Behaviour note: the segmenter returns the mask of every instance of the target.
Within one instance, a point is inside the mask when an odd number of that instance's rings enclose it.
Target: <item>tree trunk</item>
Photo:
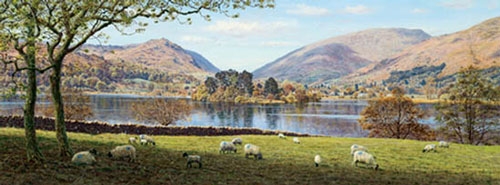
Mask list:
[[[62,62],[60,62],[54,66],[52,73],[50,77],[50,81],[54,110],[56,137],[57,137],[59,154],[63,157],[68,156],[72,156],[73,152],[69,144],[68,138],[66,132],[66,128],[64,116],[64,106],[60,86],[61,70],[61,66]]]
[[[27,86],[25,103],[24,110],[24,123],[26,140],[26,144],[27,160],[30,161],[37,162],[35,163],[43,162],[44,158],[39,148],[36,135],[35,122],[35,106],[37,94],[36,74],[35,65],[35,48],[34,44],[29,46],[28,45],[27,53],[24,57],[29,68],[27,71],[28,78],[28,82]]]

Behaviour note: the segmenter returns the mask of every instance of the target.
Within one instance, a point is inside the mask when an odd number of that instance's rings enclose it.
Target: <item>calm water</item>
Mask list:
[[[225,103],[214,103],[190,101],[193,106],[191,117],[187,120],[178,121],[175,125],[184,126],[216,126],[239,127],[253,127],[263,129],[289,131],[301,133],[346,137],[363,137],[368,133],[362,131],[357,122],[360,113],[367,105],[367,101],[325,101],[313,103],[309,103],[303,106],[287,105],[240,105]],[[146,97],[131,95],[91,95],[92,106],[94,113],[94,117],[89,119],[106,122],[113,124],[126,124],[130,123],[145,124],[134,119],[130,112],[129,107],[135,102],[141,101],[151,97]],[[9,114],[21,110],[23,102],[18,100],[0,102],[0,114]],[[432,105],[421,105],[423,109],[432,110]],[[423,121],[432,125],[434,123],[431,118]],[[47,102],[40,102],[40,104],[47,104]]]

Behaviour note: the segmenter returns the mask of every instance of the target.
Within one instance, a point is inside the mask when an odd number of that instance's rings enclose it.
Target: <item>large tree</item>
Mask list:
[[[150,18],[156,21],[169,21],[182,19],[182,22],[191,22],[191,18],[182,16],[198,14],[210,21],[210,13],[220,13],[234,17],[238,16],[229,12],[234,9],[244,9],[248,7],[256,7],[265,8],[274,6],[274,0],[248,0],[244,1],[234,0],[178,0],[174,1],[158,0],[98,0],[92,1],[70,0],[63,1],[57,0],[18,0],[16,1],[2,1],[2,15],[10,15],[2,17],[1,24],[7,24],[17,21],[23,23],[32,19],[33,27],[40,31],[34,40],[45,42],[46,53],[45,57],[52,67],[52,72],[50,76],[51,90],[55,112],[55,124],[60,155],[65,156],[71,155],[72,151],[69,145],[64,120],[63,100],[61,93],[61,74],[64,58],[88,41],[91,37],[106,37],[102,33],[102,29],[112,26],[122,32],[126,26],[138,26],[137,32],[141,32],[148,23],[138,22],[139,18]],[[16,26],[3,25],[3,33],[17,33],[26,29],[22,25]],[[18,41],[27,38],[17,37]],[[39,57],[34,53],[32,57]]]
[[[378,98],[378,99],[369,101],[369,105],[361,112],[361,118],[358,120],[364,130],[370,130],[369,137],[378,137],[404,139],[409,138],[422,140],[433,139],[433,134],[431,131],[429,126],[419,123],[419,119],[423,118],[425,114],[420,109],[409,97],[405,96],[404,91],[400,88],[394,88],[392,91],[392,96]]]
[[[437,105],[438,114],[436,118],[442,125],[441,130],[445,136],[460,143],[477,145],[485,142],[493,135],[492,131],[499,129],[500,121],[500,106],[497,105],[500,98],[500,94],[498,86],[497,87],[488,79],[484,78],[478,70],[472,66],[461,69],[457,76],[456,82],[448,88],[448,97]]]

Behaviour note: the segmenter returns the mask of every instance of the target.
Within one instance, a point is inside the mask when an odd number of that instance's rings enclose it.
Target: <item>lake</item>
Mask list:
[[[362,110],[368,105],[367,101],[359,100],[338,100],[334,101],[328,101],[314,102],[299,106],[288,104],[265,105],[247,104],[217,103],[189,101],[193,108],[190,119],[178,121],[175,125],[182,126],[209,126],[232,127],[251,127],[270,130],[277,130],[318,135],[322,135],[342,137],[363,137],[367,135],[367,132],[362,130],[357,121]],[[94,117],[87,120],[92,121],[98,121],[107,122],[111,124],[145,124],[144,122],[136,121],[130,111],[130,107],[134,102],[143,101],[147,98],[151,97],[132,95],[90,95]],[[20,113],[24,102],[22,100],[0,101],[0,114],[12,114],[12,112],[16,112]],[[433,110],[432,104],[422,104],[421,107],[425,110]],[[422,121],[428,124],[434,124],[432,117]],[[49,103],[40,101],[41,106]]]

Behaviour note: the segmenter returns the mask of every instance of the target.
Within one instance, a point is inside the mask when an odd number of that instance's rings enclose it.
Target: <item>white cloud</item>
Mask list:
[[[371,12],[371,9],[363,5],[358,5],[356,6],[348,6],[343,10],[347,13],[354,14],[366,14]]]
[[[303,4],[299,4],[295,6],[294,9],[290,9],[286,11],[289,14],[301,15],[310,16],[318,16],[325,15],[329,14],[329,10],[325,8],[310,6]]]
[[[428,10],[418,8],[414,8],[411,12],[415,14],[420,14],[428,12],[426,11]]]
[[[294,42],[282,41],[264,41],[266,42],[261,42],[261,45],[266,46],[274,47],[291,46],[295,46],[298,44]]]
[[[204,37],[188,35],[185,35],[181,37],[181,41],[195,43],[203,43],[210,42],[211,40],[211,39]]]
[[[256,35],[261,35],[278,34],[285,30],[286,30],[293,26],[293,23],[285,22],[281,21],[271,22],[244,21],[229,20],[227,21],[218,21],[211,25],[207,27],[207,30],[221,34],[223,34],[238,37]]]
[[[474,2],[472,1],[474,0],[444,0],[446,1],[442,1],[442,6],[449,8],[456,9],[466,9],[471,8]]]

